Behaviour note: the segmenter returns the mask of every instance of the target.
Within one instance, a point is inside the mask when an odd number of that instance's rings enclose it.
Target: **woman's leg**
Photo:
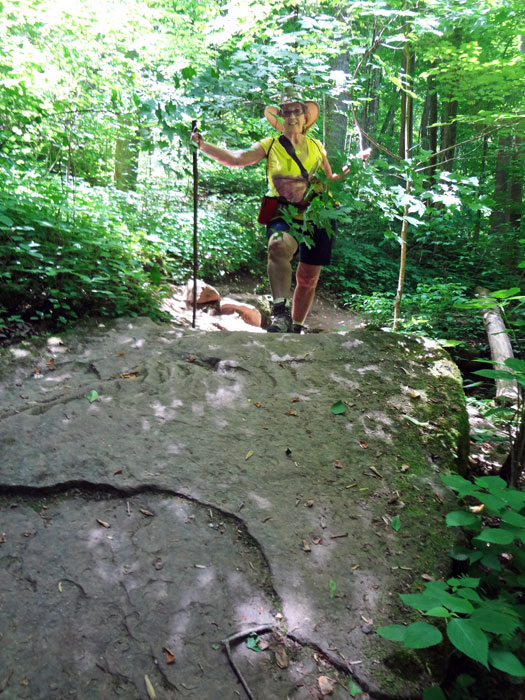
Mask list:
[[[301,262],[298,265],[296,273],[296,286],[294,294],[292,312],[292,318],[294,323],[303,325],[313,303],[317,284],[322,267],[321,265],[313,265]]]
[[[268,276],[273,299],[288,299],[290,294],[292,271],[291,262],[298,247],[297,241],[288,233],[284,231],[280,231],[273,234],[270,238],[268,244]]]

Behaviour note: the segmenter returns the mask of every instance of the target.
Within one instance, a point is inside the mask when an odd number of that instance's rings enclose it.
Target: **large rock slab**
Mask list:
[[[404,620],[397,593],[422,582],[422,577],[447,575],[446,503],[438,473],[465,465],[468,428],[459,373],[446,353],[428,340],[383,332],[356,331],[345,334],[294,335],[185,331],[142,319],[90,323],[58,339],[25,342],[0,353],[0,382],[4,399],[0,415],[0,519],[0,581],[5,601],[0,618],[0,632],[7,655],[1,680],[6,698],[99,697],[147,698],[143,677],[147,674],[162,697],[233,698],[244,693],[218,646],[221,639],[265,623],[276,627],[267,653],[236,649],[235,655],[255,698],[314,698],[319,675],[339,679],[331,697],[348,697],[343,674],[348,671],[373,698],[421,697],[421,690],[444,671],[444,661],[432,651],[404,653],[372,632],[381,625]],[[289,667],[282,670],[271,660],[276,643],[288,645]],[[335,416],[330,406],[344,401],[346,412]],[[402,527],[397,533],[389,523],[397,515]],[[171,664],[165,648],[176,657]]]

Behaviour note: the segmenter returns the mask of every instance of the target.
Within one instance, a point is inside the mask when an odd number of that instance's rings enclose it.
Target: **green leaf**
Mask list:
[[[451,511],[446,516],[446,523],[448,527],[455,526],[468,526],[476,524],[479,520],[479,517],[467,511]]]
[[[349,690],[352,697],[356,697],[358,695],[363,693],[363,691],[360,687],[353,679],[349,679]]]
[[[335,415],[337,415],[342,414],[346,412],[347,408],[344,402],[342,401],[338,401],[331,405],[331,412]]]
[[[393,528],[396,532],[400,530],[401,526],[401,521],[399,517],[400,516],[397,516],[393,517],[390,524],[391,524],[392,530]]]
[[[481,533],[474,538],[479,541],[497,544],[507,545],[513,542],[515,536],[514,533],[509,531],[498,528],[487,528],[479,532]]]
[[[495,610],[492,606],[487,605],[478,608],[470,617],[471,622],[483,630],[489,632],[496,634],[509,634],[515,631],[519,624],[519,619]]]
[[[521,527],[521,528],[525,527],[525,516],[522,515],[513,511],[507,511],[501,515],[502,521],[516,527]]]
[[[443,638],[442,634],[435,626],[422,622],[417,622],[407,626],[404,641],[404,647],[415,649],[426,648],[440,643]]]
[[[98,395],[97,391],[93,390],[92,390],[87,397],[88,401],[91,403],[95,402],[98,398],[99,395]]]
[[[473,374],[489,378],[495,379],[510,380],[514,380],[516,376],[511,373],[501,370],[497,370],[484,369],[478,370],[473,372]]]
[[[457,591],[456,595],[471,601],[477,602],[481,602],[481,597],[476,591],[469,588],[461,588]]]
[[[459,496],[462,497],[469,494],[477,493],[478,491],[477,487],[471,482],[458,475],[440,475],[441,480],[448,486],[454,490],[457,491]]]
[[[255,634],[251,634],[246,640],[246,646],[253,651],[259,652],[263,651],[259,646],[258,641],[259,643],[259,637]]]
[[[510,675],[523,678],[525,675],[525,668],[518,658],[511,652],[501,649],[491,649],[489,652],[489,662],[495,668]]]
[[[491,512],[491,514],[496,515],[505,507],[505,502],[499,497],[492,494],[480,493],[481,494],[476,494],[476,498],[482,503],[484,503]]]
[[[468,588],[477,588],[480,582],[480,578],[467,577],[466,576],[459,578],[451,578],[446,581],[449,586],[457,587],[462,586]]]
[[[508,288],[510,289],[498,290],[491,293],[491,297],[499,299],[505,299],[514,296],[520,292],[520,288],[513,287],[515,288]]]
[[[456,618],[451,620],[447,625],[447,635],[452,644],[460,651],[470,658],[481,663],[488,668],[488,640],[485,634],[474,624],[468,620]]]
[[[425,700],[447,700],[445,695],[439,686],[433,686],[424,689],[422,698]]]
[[[470,614],[474,609],[471,603],[465,598],[455,595],[447,595],[446,599],[443,601],[443,605],[445,606],[450,610],[457,613]]]
[[[444,593],[440,595],[433,592],[431,594],[427,593],[400,594],[400,597],[405,604],[417,610],[427,611],[442,604],[442,599],[448,594]]]
[[[481,477],[476,477],[474,480],[475,484],[492,492],[493,494],[496,490],[498,492],[503,490],[507,488],[507,483],[501,477],[495,476],[483,476]]]
[[[334,580],[330,579],[329,584],[329,590],[330,598],[334,598],[336,593],[337,588],[337,584]]]
[[[394,624],[377,629],[376,633],[385,638],[391,641],[401,642],[404,641],[407,627],[402,625]]]
[[[424,615],[437,617],[448,618],[452,617],[452,613],[444,607],[439,606],[430,609],[424,613]]]
[[[504,365],[509,367],[515,371],[520,373],[525,374],[525,361],[517,358],[508,358],[504,361]]]

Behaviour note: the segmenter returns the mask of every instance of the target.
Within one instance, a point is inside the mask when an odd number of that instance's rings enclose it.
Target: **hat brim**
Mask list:
[[[320,114],[320,108],[317,102],[309,101],[305,101],[297,100],[297,103],[305,105],[305,129],[311,128],[318,118]],[[266,106],[264,113],[265,117],[271,125],[280,132],[284,132],[284,123],[282,119],[279,115],[279,107],[275,106]]]

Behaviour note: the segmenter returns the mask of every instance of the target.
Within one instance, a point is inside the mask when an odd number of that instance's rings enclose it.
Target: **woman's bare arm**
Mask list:
[[[330,164],[326,156],[324,156],[322,166],[322,168],[325,174],[330,181],[337,181],[342,179],[349,173],[349,168],[346,166],[343,167],[342,173],[336,175],[332,171]],[[365,166],[371,152],[371,149],[367,149],[359,152],[356,157],[361,157]]]
[[[250,148],[245,150],[233,151],[219,147],[205,141],[197,131],[190,136],[202,152],[217,161],[229,167],[245,167],[257,163],[267,156],[260,143],[253,144]]]

